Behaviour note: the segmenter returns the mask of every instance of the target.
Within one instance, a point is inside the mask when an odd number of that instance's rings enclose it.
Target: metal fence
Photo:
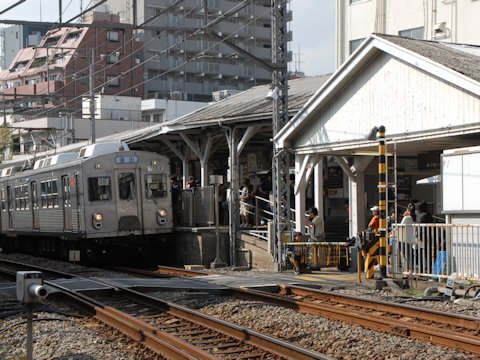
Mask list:
[[[182,209],[181,207],[180,225],[192,227],[193,226],[210,226],[215,224],[214,188],[212,185],[208,187],[200,187],[193,189],[183,189],[181,193]]]
[[[390,239],[390,257],[392,273],[399,275],[408,275],[438,277],[445,277],[453,273],[466,279],[480,279],[480,225],[444,224],[414,224],[412,225],[397,225],[393,230]]]

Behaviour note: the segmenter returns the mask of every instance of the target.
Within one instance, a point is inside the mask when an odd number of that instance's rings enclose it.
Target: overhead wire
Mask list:
[[[192,33],[185,36],[180,40],[168,47],[156,53],[142,62],[138,64],[119,76],[128,74],[146,63],[163,54],[168,52],[175,47],[196,36],[204,33],[206,29],[228,17],[233,13],[246,6],[245,4],[251,2],[245,1],[239,4],[238,4],[228,11]],[[134,84],[127,89],[121,90],[112,96],[120,95],[133,89],[156,79],[180,68],[193,61],[197,61],[204,51],[208,51],[232,37],[234,36],[235,32],[240,31],[247,26],[253,23],[270,11],[270,8],[256,16],[244,25],[240,27],[234,32],[225,38],[214,43],[206,49],[189,59],[172,68],[143,81]],[[161,33],[142,46],[136,51],[126,56],[133,56],[136,52],[144,50],[147,45],[158,37],[164,32],[168,30],[164,28]],[[38,116],[45,114],[57,108],[63,108],[64,104],[53,107],[48,110],[35,114]],[[109,82],[104,82],[95,86],[94,91],[101,89],[103,86],[108,85]],[[85,96],[84,93],[67,101],[66,103],[77,100]],[[102,72],[106,69],[101,69],[93,74],[97,74]],[[176,24],[184,19],[186,15],[178,20]],[[133,36],[131,41],[135,41]],[[69,84],[78,79],[71,81]],[[115,64],[111,64],[110,67],[114,65]],[[96,64],[99,64],[100,60]]]
[[[46,114],[57,108],[62,108],[66,104],[73,101],[78,100],[86,95],[82,94],[67,101],[60,105],[54,107],[50,107],[49,109],[42,112],[36,113],[35,116]],[[143,52],[144,48],[150,43],[156,40],[163,32],[167,31],[165,28],[161,33],[156,36],[146,43],[141,46],[136,50],[126,55],[123,60],[127,59],[132,56],[139,52]],[[114,53],[119,50],[128,45],[132,42],[136,42],[135,37],[139,36],[142,34],[137,34],[133,37],[125,44],[121,45],[116,49],[111,52]],[[177,25],[181,21],[188,17],[188,15],[197,10],[198,4],[189,11],[173,25]],[[104,72],[110,68],[115,66],[117,64],[111,64],[102,69],[92,72],[94,76]],[[60,96],[59,93],[63,90],[61,89],[49,95],[49,97],[53,97]],[[98,85],[94,90],[100,90],[103,86],[108,85],[108,81]],[[77,74],[89,70],[90,66],[80,70],[74,72]],[[74,79],[62,86],[65,87],[79,80],[80,79]],[[92,64],[95,68],[99,64],[104,62],[101,59]],[[88,40],[92,40],[97,35],[93,34]],[[105,45],[109,41],[106,41],[99,45],[100,46]],[[89,78],[89,74],[86,74],[80,78],[86,77]],[[61,51],[62,47],[61,47],[56,48]],[[141,65],[150,59],[147,59],[146,61],[140,64]],[[21,109],[17,112],[21,112],[24,110]],[[135,66],[133,69],[137,68],[139,66]],[[131,73],[129,71],[124,74]],[[177,46],[175,44],[171,46]],[[23,98],[22,101],[26,101]]]

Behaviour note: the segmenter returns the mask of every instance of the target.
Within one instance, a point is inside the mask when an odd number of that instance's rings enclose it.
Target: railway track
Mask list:
[[[153,350],[169,358],[178,359],[330,359],[330,357],[298,346],[218,319],[187,308],[160,300],[130,289],[114,287],[107,295],[105,291],[94,297],[72,291],[47,280],[45,284],[61,292],[70,299],[84,308],[96,318],[138,341]],[[38,270],[37,267],[19,264],[20,269]],[[10,262],[12,268],[15,262]],[[60,273],[63,278],[65,273]]]
[[[480,355],[480,319],[472,317],[441,312],[403,304],[397,304],[379,300],[344,295],[298,286],[279,285],[277,294],[250,289],[232,289],[231,295],[256,301],[267,302],[311,314],[364,327],[374,330],[449,347],[454,349],[458,349]],[[163,271],[153,272],[154,276],[197,276],[196,272],[181,269],[167,268]],[[133,273],[134,269],[127,269]],[[149,275],[147,270],[144,275]]]
[[[231,295],[256,301],[267,302],[311,314],[364,327],[377,331],[384,332],[465,351],[480,355],[480,319],[461,315],[450,314],[403,304],[398,304],[377,300],[338,294],[299,286],[293,286],[279,285],[277,294],[250,289],[232,289]],[[176,276],[182,276],[183,269],[178,269],[181,271],[167,270]]]
[[[179,268],[163,266],[158,266],[156,271],[133,268],[129,267],[111,267],[107,269],[111,270],[121,272],[131,275],[137,276],[148,277],[171,278],[172,277],[188,277],[207,276],[210,274],[200,271],[190,270]]]
[[[297,286],[278,286],[278,293],[273,293],[250,289],[234,289],[232,295],[251,300],[267,302],[297,310],[303,313],[307,313],[368,328],[374,330],[388,333],[458,349],[480,355],[480,319],[456,314],[447,314],[436,311],[403,304],[396,304],[378,300],[361,298]]]

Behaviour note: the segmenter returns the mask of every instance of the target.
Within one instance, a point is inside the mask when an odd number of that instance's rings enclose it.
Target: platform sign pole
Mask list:
[[[26,305],[25,303],[26,320],[27,342],[26,346],[27,348],[27,360],[33,360],[33,304],[29,303],[27,303]]]
[[[219,222],[219,185],[223,183],[223,177],[220,175],[210,175],[210,182],[214,187],[214,205],[215,213],[216,235],[216,256],[214,260],[210,265],[211,270],[212,269],[226,266],[226,263],[223,262],[220,256],[220,245]]]

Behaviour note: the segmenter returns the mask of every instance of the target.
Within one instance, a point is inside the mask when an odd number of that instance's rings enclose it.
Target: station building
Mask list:
[[[269,171],[273,146],[285,149],[292,153],[295,160],[295,229],[304,229],[306,204],[310,201],[322,211],[327,226],[340,219],[347,222],[349,236],[354,236],[366,227],[370,207],[378,202],[378,168],[376,162],[379,142],[366,139],[374,127],[385,126],[388,153],[396,172],[396,201],[399,209],[414,198],[428,203],[431,211],[441,223],[451,221],[442,204],[441,185],[422,185],[430,178],[441,173],[441,155],[443,151],[477,145],[480,128],[478,121],[480,109],[479,47],[410,39],[386,35],[371,35],[333,75],[292,80],[289,85],[290,120],[276,138],[272,140],[272,102],[265,99],[269,86],[259,86],[176,119],[135,131],[110,136],[105,139],[126,141],[130,147],[164,153],[172,159],[172,173],[185,178],[193,174],[200,179],[200,188],[209,188],[209,174],[223,175],[230,188],[228,226],[222,230],[224,260],[233,265],[244,264],[257,267],[274,268],[272,233],[239,229],[239,185],[245,176]],[[205,206],[196,210],[203,218],[187,220],[179,231],[183,234],[178,244],[179,252],[196,251],[197,255],[182,259],[186,262],[208,264],[214,257],[214,249],[206,245],[212,237],[212,222],[205,218]],[[338,236],[327,231],[327,240],[341,240]],[[479,251],[473,238],[471,250]],[[71,152],[75,143],[64,149]]]

